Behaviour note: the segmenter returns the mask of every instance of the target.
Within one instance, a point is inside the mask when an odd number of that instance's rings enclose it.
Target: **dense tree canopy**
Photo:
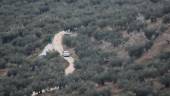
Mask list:
[[[0,76],[0,96],[30,96],[33,91],[38,91],[45,88],[57,86],[61,88],[55,92],[49,93],[53,96],[112,96],[113,94],[118,94],[118,96],[169,96],[170,94],[169,87],[170,89],[170,72],[169,74],[170,66],[170,53],[164,52],[158,56],[157,56],[150,62],[142,64],[136,64],[134,61],[142,56],[144,52],[150,49],[154,41],[161,33],[165,31],[167,26],[170,22],[170,0],[0,0],[0,65],[0,69],[7,69],[7,76]],[[67,65],[67,62],[57,53],[50,53],[44,57],[37,57],[45,45],[50,42],[54,34],[63,30],[70,30],[74,33],[78,33],[77,37],[69,37],[65,36],[63,43],[69,48],[73,48],[78,58],[75,62],[76,71],[68,76],[64,76],[64,69]],[[126,30],[129,34],[135,32],[144,32],[148,42],[145,44],[137,46],[132,46],[125,48],[129,57],[128,60],[124,58],[123,59],[118,56],[118,51],[113,49],[119,47],[127,42],[127,39],[123,38],[121,33]],[[158,20],[162,19],[162,24],[157,27],[148,27],[149,25],[145,22]],[[106,44],[101,42],[106,42],[110,44],[108,49]],[[140,13],[143,19],[138,20]],[[116,93],[114,91],[114,90],[122,90]]]

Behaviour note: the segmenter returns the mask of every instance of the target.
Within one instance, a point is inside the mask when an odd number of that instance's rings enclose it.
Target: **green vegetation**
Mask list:
[[[0,69],[8,69],[7,76],[0,76],[0,96],[30,96],[33,91],[38,91],[45,88],[59,86],[59,90],[50,94],[54,96],[113,96],[115,89],[113,85],[116,84],[121,92],[117,92],[118,96],[169,96],[170,82],[170,53],[163,53],[156,57],[150,62],[146,64],[135,64],[135,59],[141,57],[143,53],[150,49],[154,41],[160,33],[166,31],[166,26],[170,21],[170,0],[0,0],[0,65]],[[51,37],[57,32],[69,29],[79,35],[76,37],[64,37],[64,44],[69,47],[74,48],[78,58],[75,63],[75,67],[76,69],[74,73],[68,76],[64,76],[64,70],[66,63],[62,57],[60,57],[58,53],[50,53],[44,57],[38,57],[38,55],[45,45],[51,41]],[[124,44],[126,41],[121,34],[122,31],[127,31],[128,33],[139,32],[144,32],[148,40],[146,44],[139,46],[134,46],[127,49],[130,58],[127,61],[119,57],[116,51],[110,50],[106,51],[99,47],[95,47],[104,41],[111,43],[111,47],[117,47]],[[163,24],[160,25],[160,28],[148,28],[145,22],[150,20],[157,22],[156,20],[161,18],[163,19]],[[142,14],[144,21],[137,20],[138,14]],[[107,85],[109,81],[112,85]],[[154,85],[156,81],[159,85]],[[98,87],[95,87],[97,83]]]

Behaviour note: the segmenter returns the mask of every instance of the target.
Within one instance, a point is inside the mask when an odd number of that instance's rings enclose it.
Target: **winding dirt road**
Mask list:
[[[56,34],[55,35],[53,39],[52,43],[46,45],[43,50],[39,56],[40,58],[40,56],[44,56],[47,55],[48,52],[52,52],[56,51],[59,52],[60,56],[63,56],[63,50],[64,52],[63,43],[63,38],[65,34],[70,34],[70,35],[72,34],[64,31],[62,31]],[[64,58],[69,64],[70,65],[66,68],[65,69],[65,75],[67,75],[73,73],[75,69],[74,66],[74,58],[70,57],[64,57]],[[55,86],[56,87],[43,89],[40,91],[43,93],[54,91],[59,89],[59,87]],[[39,92],[37,92],[33,91],[31,96],[38,96]]]
[[[42,52],[39,56],[43,56],[47,55],[47,53],[51,51],[51,52],[55,51],[59,52],[59,53],[62,57],[64,49],[63,46],[63,38],[65,34],[70,34],[70,35],[72,34],[64,31],[62,31],[56,34],[55,35],[51,44],[47,44],[43,51]],[[65,75],[67,75],[73,73],[75,69],[74,66],[74,58],[70,57],[64,57],[64,58],[69,64],[69,65],[65,70]]]

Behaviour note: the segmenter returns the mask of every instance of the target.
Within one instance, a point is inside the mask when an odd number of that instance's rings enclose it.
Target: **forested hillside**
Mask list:
[[[33,91],[39,91],[45,88],[59,86],[59,90],[39,95],[46,96],[170,96],[170,0],[0,0],[0,96],[31,96]],[[63,30],[69,30],[78,35],[74,37],[64,36],[64,43],[66,47],[74,50],[76,55],[75,68],[74,73],[67,76],[64,75],[64,70],[68,64],[57,52],[48,54],[48,55],[41,58],[38,56],[44,47],[56,33]]]

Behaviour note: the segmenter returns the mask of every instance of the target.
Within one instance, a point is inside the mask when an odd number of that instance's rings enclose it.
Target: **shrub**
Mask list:
[[[41,14],[45,12],[49,11],[49,6],[47,5],[45,5],[40,8],[39,9]]]
[[[170,13],[170,6],[169,5],[165,5],[163,8],[163,13],[166,14]]]
[[[154,94],[153,94],[151,89],[144,87],[139,87],[135,89],[136,96],[151,96],[149,95],[154,96]]]
[[[6,66],[6,64],[4,63],[6,63],[4,59],[0,59],[0,69],[4,69]]]
[[[159,96],[170,96],[170,92],[168,91],[165,91],[161,92]]]
[[[163,23],[170,23],[170,14],[166,15],[163,17]]]
[[[77,40],[77,39],[69,36],[65,36],[64,39],[63,43],[70,48],[74,48],[76,46]]]
[[[160,82],[166,86],[164,87],[170,87],[170,74],[166,73],[168,74],[166,74],[160,78]]]
[[[144,46],[133,46],[128,49],[129,56],[136,58],[140,57],[143,53],[144,51]]]
[[[161,0],[150,0],[151,2],[156,3],[160,1]]]
[[[158,57],[162,60],[166,60],[170,59],[170,52],[165,52],[163,53]]]
[[[138,31],[139,31],[144,28],[144,23],[140,22],[139,23],[136,19],[136,21],[132,21],[128,26],[127,30],[129,31],[127,32]]]
[[[10,69],[7,74],[7,76],[10,76],[8,77],[12,76],[16,76],[17,74],[17,70],[15,69]]]
[[[154,37],[159,33],[156,32],[157,28],[153,27],[155,28],[148,28],[144,29],[145,35],[149,40],[153,39],[153,37]]]

